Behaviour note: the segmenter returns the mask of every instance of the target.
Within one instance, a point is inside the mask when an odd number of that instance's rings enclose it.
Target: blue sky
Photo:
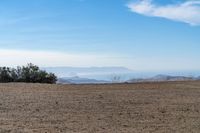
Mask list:
[[[12,66],[24,64],[28,62],[32,62],[41,66],[124,66],[137,71],[150,71],[161,70],[165,71],[188,70],[200,70],[200,64],[199,60],[200,56],[200,36],[200,4],[198,0],[192,0],[188,1],[180,0],[144,0],[140,1],[134,0],[133,1],[127,0],[0,0],[0,57],[1,55],[0,65],[7,65]]]

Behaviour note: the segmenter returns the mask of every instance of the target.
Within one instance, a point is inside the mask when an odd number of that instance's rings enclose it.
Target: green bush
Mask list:
[[[14,68],[4,67],[0,67],[0,81],[1,83],[14,82],[18,82],[35,83],[47,83],[52,84],[56,83],[57,79],[57,77],[52,73],[47,73],[46,71],[42,70],[37,66],[31,63],[26,66],[19,67],[19,65],[16,69]]]

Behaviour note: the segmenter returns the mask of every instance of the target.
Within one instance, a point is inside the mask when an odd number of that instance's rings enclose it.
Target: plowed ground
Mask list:
[[[195,82],[189,81],[187,82],[173,82],[151,83],[125,84],[97,85],[52,85],[30,84],[17,84],[13,83],[9,84],[0,84],[0,133],[57,133],[61,132],[66,133],[142,133],[200,133],[200,82],[196,81]]]

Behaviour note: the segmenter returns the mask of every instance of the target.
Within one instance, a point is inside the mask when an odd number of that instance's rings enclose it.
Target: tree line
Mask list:
[[[16,68],[4,67],[0,67],[0,81],[1,83],[16,82],[36,83],[47,83],[52,84],[56,83],[57,79],[56,75],[52,73],[49,73],[44,70],[39,70],[41,69],[37,66],[31,63],[30,63],[26,66],[19,66]]]

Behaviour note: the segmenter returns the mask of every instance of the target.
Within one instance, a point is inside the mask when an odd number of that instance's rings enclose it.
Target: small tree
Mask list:
[[[12,77],[10,68],[6,67],[0,67],[0,82],[13,82],[13,77]]]
[[[34,65],[31,63],[26,66],[24,66],[20,69],[19,70],[21,71],[20,76],[21,74],[21,79],[20,80],[27,82],[33,82],[31,83],[42,82],[38,80],[39,72],[39,67],[35,65]]]
[[[120,83],[121,81],[121,76],[119,75],[112,75],[111,77],[111,81],[114,83]]]

